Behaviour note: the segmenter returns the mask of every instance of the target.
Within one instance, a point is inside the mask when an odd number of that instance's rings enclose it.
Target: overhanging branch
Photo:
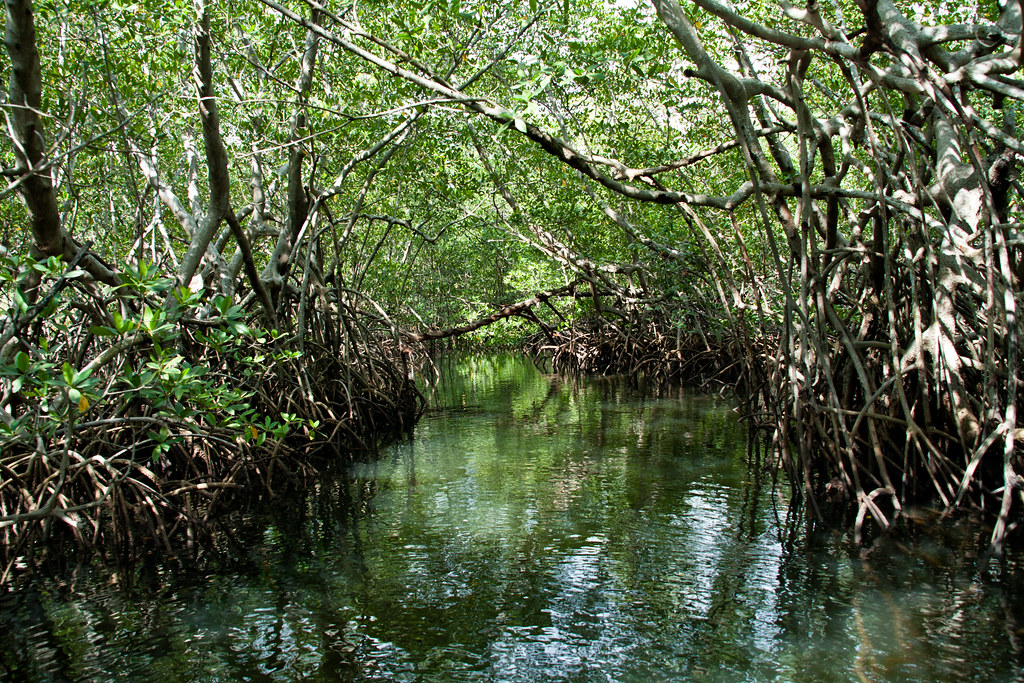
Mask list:
[[[434,330],[407,332],[403,333],[407,342],[418,342],[448,338],[462,335],[482,328],[504,319],[522,314],[540,304],[548,302],[552,298],[567,296],[575,296],[577,287],[585,281],[578,280],[564,287],[540,292],[525,300],[504,306],[496,312],[464,325],[441,330]]]

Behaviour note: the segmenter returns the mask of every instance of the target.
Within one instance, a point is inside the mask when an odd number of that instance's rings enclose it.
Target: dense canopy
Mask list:
[[[1022,261],[1019,110],[1024,99],[1020,4],[841,0],[818,2],[699,0],[424,1],[355,3],[281,0],[6,1],[3,163],[0,364],[0,535],[8,568],[40,534],[66,533],[82,544],[135,546],[140,524],[170,546],[175,533],[192,533],[235,493],[274,490],[282,473],[312,472],[311,451],[364,444],[415,421],[423,403],[413,383],[423,346],[458,337],[478,343],[525,343],[565,371],[622,372],[651,380],[734,386],[767,468],[782,472],[813,515],[829,504],[853,510],[857,535],[868,521],[885,528],[912,502],[935,501],[948,510],[972,506],[994,512],[993,551],[1017,525],[1024,495],[1017,415]]]

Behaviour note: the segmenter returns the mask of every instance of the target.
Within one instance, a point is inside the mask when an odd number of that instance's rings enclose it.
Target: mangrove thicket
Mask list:
[[[199,544],[217,514],[316,476],[323,462],[412,426],[425,406],[415,381],[428,354],[460,344],[519,345],[564,372],[623,373],[649,382],[688,382],[735,391],[760,464],[774,472],[812,518],[830,508],[848,511],[853,532],[888,527],[912,504],[982,511],[991,520],[990,551],[997,552],[1020,521],[1024,495],[1017,415],[1023,240],[1021,230],[1021,3],[928,3],[905,0],[651,0],[501,0],[412,0],[402,3],[301,0],[44,0],[6,0],[0,233],[0,572],[4,578],[42,552],[42,539],[59,539],[114,555]]]

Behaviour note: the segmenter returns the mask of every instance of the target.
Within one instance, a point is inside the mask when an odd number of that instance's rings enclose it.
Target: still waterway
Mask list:
[[[238,518],[233,559],[212,559],[191,570],[154,563],[116,581],[101,567],[31,581],[0,597],[0,675],[12,680],[153,681],[737,681],[1024,680],[1024,561],[1016,550],[993,579],[976,574],[977,530],[955,523],[928,525],[856,548],[843,533],[790,523],[786,497],[748,466],[745,432],[728,402],[677,390],[652,397],[609,378],[572,382],[542,373],[527,361],[510,356],[472,357],[444,367],[429,410],[411,438],[383,449],[381,456],[342,469],[299,498],[278,502],[258,515]]]

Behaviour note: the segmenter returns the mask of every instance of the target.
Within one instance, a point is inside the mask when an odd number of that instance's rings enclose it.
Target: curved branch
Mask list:
[[[536,305],[547,302],[551,298],[566,296],[574,296],[577,288],[584,281],[578,280],[568,285],[557,289],[540,292],[528,299],[502,307],[499,311],[462,326],[453,327],[445,330],[435,330],[403,332],[405,339],[410,342],[419,342],[440,339],[462,335],[492,324],[506,318],[523,314]]]

